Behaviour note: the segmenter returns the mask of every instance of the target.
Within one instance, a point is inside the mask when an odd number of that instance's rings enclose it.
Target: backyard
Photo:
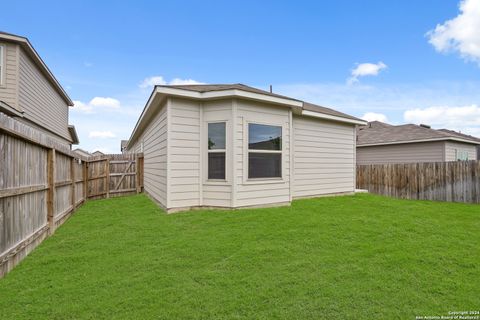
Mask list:
[[[351,196],[324,198],[294,201],[291,207],[229,211],[195,211],[166,215],[144,195],[87,202],[52,236],[45,241],[0,282],[0,319],[109,319],[113,318],[206,319],[315,319],[323,318],[372,319],[412,319],[420,315],[440,315],[459,310],[478,310],[480,306],[480,210],[478,205],[401,200],[365,194]]]

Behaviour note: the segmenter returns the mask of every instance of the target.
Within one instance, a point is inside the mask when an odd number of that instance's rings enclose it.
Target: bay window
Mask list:
[[[265,178],[282,178],[282,126],[277,126],[249,123],[248,126],[248,179]]]
[[[226,122],[216,122],[214,123],[208,123],[208,180],[225,180],[226,158]]]

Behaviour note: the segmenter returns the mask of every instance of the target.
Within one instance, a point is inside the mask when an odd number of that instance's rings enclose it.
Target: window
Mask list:
[[[468,159],[468,151],[464,150],[455,149],[456,156],[456,160],[459,161],[467,161]]]
[[[208,179],[225,180],[226,173],[225,175],[226,149],[226,122],[220,122],[216,123],[208,123]]]
[[[5,53],[5,47],[1,45],[0,46],[0,85],[3,85],[4,83],[4,75],[5,71],[4,70],[4,63],[5,57],[4,59]]]
[[[248,126],[248,178],[282,178],[282,129],[283,127],[250,123]]]

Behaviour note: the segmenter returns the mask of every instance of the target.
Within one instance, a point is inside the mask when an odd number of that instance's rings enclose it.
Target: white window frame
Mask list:
[[[469,154],[467,150],[463,149],[455,149],[455,160],[458,161],[468,161],[469,159]]]
[[[6,70],[5,72],[6,64],[6,47],[5,45],[0,43],[0,87],[4,87],[5,86],[6,78],[5,80],[6,74]]]
[[[211,121],[206,121],[206,132],[205,136],[207,145],[206,146],[207,153],[206,154],[206,162],[205,160],[206,168],[206,182],[215,184],[216,183],[225,184],[228,180],[228,167],[229,169],[228,160],[228,156],[227,152],[228,146],[228,120],[213,120]],[[209,124],[213,124],[216,123],[225,123],[225,149],[209,149],[208,146],[209,131],[208,133]],[[225,179],[209,179],[209,165],[208,167],[209,155],[211,153],[225,153]]]
[[[244,166],[244,184],[274,183],[284,183],[285,171],[285,132],[285,127],[284,123],[266,122],[256,121],[252,121],[246,120],[244,128],[244,139],[245,149]],[[249,178],[249,153],[272,153],[281,154],[281,177],[256,178]],[[281,137],[281,150],[269,150],[249,149],[249,124],[254,124],[280,127],[282,132]]]

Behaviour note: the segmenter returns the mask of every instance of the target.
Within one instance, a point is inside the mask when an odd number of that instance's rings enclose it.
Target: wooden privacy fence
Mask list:
[[[69,147],[38,130],[0,113],[0,278],[10,270],[59,226],[87,199],[122,195],[141,191],[142,183],[137,164],[142,168],[143,159],[137,155],[107,155],[101,160],[96,158],[92,161],[71,152]],[[90,178],[97,173],[96,165],[105,163],[106,182],[102,187]]]
[[[357,166],[357,188],[362,189],[366,189],[372,193],[406,199],[431,200],[455,202],[476,203],[480,203],[480,161],[458,161],[456,162],[416,163],[408,164],[361,165]]]
[[[88,175],[87,179],[88,199],[93,199],[106,198],[138,193],[140,192],[143,185],[143,179],[140,173],[143,172],[143,156],[140,154],[117,154],[113,155],[106,155],[89,158],[87,165],[87,169]]]

